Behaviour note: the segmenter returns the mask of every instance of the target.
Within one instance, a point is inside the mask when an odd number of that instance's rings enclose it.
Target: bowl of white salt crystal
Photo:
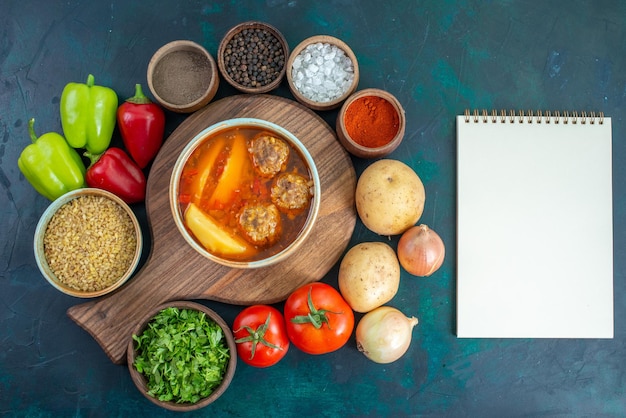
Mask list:
[[[326,35],[316,35],[306,39],[293,49],[287,62],[287,78],[290,91],[299,102],[314,110],[330,110],[338,107],[356,90],[359,80],[359,70],[357,58],[349,46],[339,39]]]

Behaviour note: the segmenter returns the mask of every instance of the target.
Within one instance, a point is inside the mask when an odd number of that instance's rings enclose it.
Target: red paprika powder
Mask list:
[[[399,128],[399,117],[398,113],[392,104],[383,98],[374,96],[365,96],[357,99],[347,107],[344,117],[344,122],[348,135],[357,143],[362,146],[372,148],[377,148],[385,145],[391,141],[397,133]]]

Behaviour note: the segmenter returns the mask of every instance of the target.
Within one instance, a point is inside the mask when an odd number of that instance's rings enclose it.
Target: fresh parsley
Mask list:
[[[151,320],[146,328],[139,336],[133,335],[137,355],[134,362],[134,367],[147,378],[148,393],[161,401],[170,401],[178,403],[195,403],[211,394],[222,382],[230,357],[230,353],[221,327],[201,311],[171,307],[161,311]]]

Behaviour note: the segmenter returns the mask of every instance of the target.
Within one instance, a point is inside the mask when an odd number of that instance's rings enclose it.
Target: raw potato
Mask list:
[[[361,220],[368,229],[380,235],[399,235],[417,223],[423,212],[425,199],[425,190],[421,180],[411,167],[398,160],[383,159],[375,162],[365,169],[357,183],[355,198],[357,211]]]
[[[338,277],[338,283],[341,294],[354,311],[363,313],[368,312],[384,304],[392,299],[398,291],[400,279],[400,267],[399,262],[394,251],[388,244],[380,242],[365,242],[356,245],[349,250],[341,261]]]

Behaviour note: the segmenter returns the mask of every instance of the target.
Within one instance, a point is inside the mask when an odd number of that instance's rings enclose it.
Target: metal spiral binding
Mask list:
[[[562,112],[558,111],[536,111],[530,110],[526,111],[520,110],[506,110],[502,109],[498,112],[495,108],[490,111],[484,109],[480,110],[476,109],[472,110],[466,109],[464,113],[464,118],[466,123],[476,123],[480,122],[485,123],[489,122],[492,123],[525,123],[530,124],[534,123],[539,124],[543,123],[548,124],[552,123],[555,124],[588,124],[604,124],[604,112],[589,112],[584,111],[580,112],[576,111],[570,112],[566,111]]]

